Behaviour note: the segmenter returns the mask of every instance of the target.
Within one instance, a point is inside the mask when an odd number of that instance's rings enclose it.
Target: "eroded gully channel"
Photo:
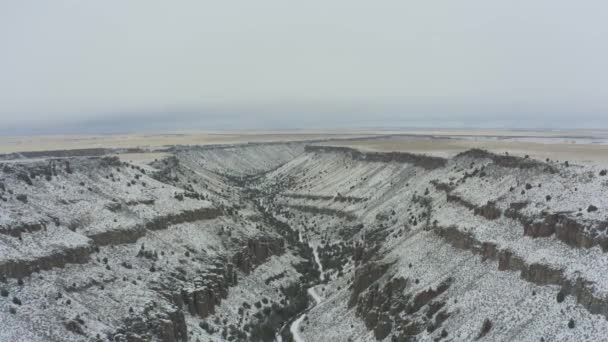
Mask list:
[[[307,313],[315,307],[321,304],[324,299],[315,291],[315,286],[319,284],[315,284],[308,288],[307,289],[307,293],[314,301],[314,305],[309,307],[305,310],[294,320],[290,324],[288,323],[290,332],[294,342],[306,342],[300,335],[300,326],[302,322],[306,317]],[[309,240],[305,242],[313,252],[313,259],[318,267],[319,275],[319,283],[322,282],[324,275],[323,269],[318,252],[314,245]],[[283,339],[281,335],[286,326],[281,327],[275,336],[275,342],[283,342]],[[298,232],[298,238],[300,245],[305,243],[301,232]]]
[[[315,305],[310,307],[304,312],[294,321],[292,323],[290,327],[290,331],[292,335],[295,342],[305,342],[303,338],[299,335],[299,326],[306,316],[307,312],[311,310],[322,302],[323,298],[315,292],[314,285],[308,288],[307,292],[311,298],[313,298]],[[319,278],[321,282],[323,279],[323,269],[318,253],[317,249],[308,241],[309,247],[313,250],[314,260],[318,267],[319,271]],[[300,242],[303,242],[302,236],[300,231],[299,236]],[[279,335],[278,341],[282,342]]]
[[[307,294],[314,300],[314,304],[306,309],[294,320],[289,323],[289,330],[293,338],[293,342],[306,342],[299,334],[299,326],[306,317],[307,313],[315,307],[322,303],[323,299],[316,291],[314,287],[323,281],[324,276],[323,267],[317,250],[308,238],[305,242],[301,231],[298,231],[298,236],[297,241],[291,241],[296,244],[307,245],[312,251],[313,259],[318,268],[319,274],[319,282],[307,288]],[[241,178],[240,182],[234,182],[243,189],[247,197],[254,205],[261,214],[276,228],[280,230],[285,229],[294,233],[293,229],[283,222],[277,219],[265,205],[264,198],[268,199],[273,197],[273,191],[267,191],[264,197],[261,191],[252,187],[250,181],[258,179],[259,175],[245,182]],[[283,342],[281,335],[286,327],[286,325],[278,330],[275,336],[275,342]],[[287,238],[288,242],[291,239]],[[270,203],[273,201],[267,201]]]

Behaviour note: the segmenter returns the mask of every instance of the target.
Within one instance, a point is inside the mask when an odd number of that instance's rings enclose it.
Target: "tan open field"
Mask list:
[[[508,153],[514,155],[529,155],[534,158],[541,159],[564,160],[581,162],[602,163],[608,163],[608,144],[590,142],[585,139],[572,139],[556,137],[532,138],[521,138],[471,137],[448,136],[440,138],[434,137],[390,137],[379,139],[363,139],[344,141],[334,141],[328,144],[336,146],[344,146],[371,151],[398,151],[427,154],[445,157],[449,157],[469,149],[476,148],[485,149],[497,153]]]
[[[360,137],[365,136],[365,133],[349,132],[231,132],[187,132],[185,133],[163,134],[142,134],[74,135],[24,136],[10,136],[0,137],[0,153],[73,149],[100,148],[133,148],[138,147],[148,149],[157,149],[174,145],[199,145],[245,143],[250,142],[267,142],[337,138]]]
[[[414,153],[423,153],[448,157],[471,148],[482,148],[498,153],[508,152],[517,155],[529,155],[534,158],[543,159],[547,158],[583,162],[608,163],[608,130],[578,130],[546,131],[538,130],[426,129],[410,129],[405,130],[292,131],[254,131],[190,132],[182,132],[167,134],[68,135],[13,137],[0,137],[0,153],[97,148],[141,148],[150,150],[150,153],[132,153],[120,156],[126,160],[143,161],[164,156],[155,150],[174,145],[199,145],[314,140],[339,139],[320,143],[338,146],[348,146],[364,150],[381,151],[406,151]]]

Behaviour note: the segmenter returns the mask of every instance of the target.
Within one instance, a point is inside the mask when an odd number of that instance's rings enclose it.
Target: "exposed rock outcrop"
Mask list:
[[[23,259],[7,260],[0,264],[0,274],[14,278],[20,278],[42,270],[48,270],[54,267],[61,267],[71,263],[80,264],[87,263],[94,248],[90,245],[61,249],[51,254],[32,259]]]
[[[383,276],[389,268],[389,264],[379,264],[374,262],[370,262],[364,264],[358,268],[355,272],[354,280],[351,289],[352,291],[348,305],[350,308],[354,307],[357,303],[359,299],[359,295],[371,285]]]
[[[562,214],[551,214],[545,216],[544,219],[535,221],[522,215],[518,217],[524,224],[524,235],[535,238],[542,237],[548,237],[555,234],[556,238],[570,246],[581,248],[590,248],[594,246],[599,245],[604,252],[608,251],[608,237],[604,234],[599,234],[599,232],[605,232],[608,226],[608,222],[591,222],[584,224]]]
[[[500,209],[496,207],[495,203],[489,201],[486,205],[479,207],[474,208],[474,214],[477,215],[481,216],[489,220],[494,220],[500,217],[502,213]]]
[[[185,210],[180,213],[157,217],[149,221],[145,225],[145,229],[154,230],[166,229],[168,226],[182,223],[198,221],[199,220],[206,220],[215,218],[222,215],[222,210],[217,208],[207,207],[191,210]]]
[[[173,305],[164,303],[150,303],[143,308],[143,312],[127,317],[124,321],[124,326],[112,335],[112,340],[119,342],[148,341],[173,342],[185,342],[189,341],[188,332],[185,319],[184,314],[179,308]]]
[[[406,291],[410,282],[401,276],[388,281],[382,286],[377,282],[370,286],[364,293],[360,295],[356,305],[356,314],[363,319],[367,329],[373,331],[375,338],[379,341],[384,339],[393,333],[393,341],[401,341],[407,338],[411,338],[423,331],[425,327],[429,331],[434,331],[450,316],[446,311],[438,312],[444,307],[445,302],[436,299],[448,289],[453,281],[450,277],[443,281],[435,288],[431,288],[415,293]],[[428,309],[424,314],[421,309],[428,305]]]
[[[28,233],[42,230],[46,229],[46,222],[35,222],[33,223],[27,223],[11,225],[4,226],[0,226],[0,234],[4,234],[9,235],[15,237],[20,237],[24,233]]]
[[[554,166],[532,159],[506,155],[500,155],[492,153],[486,150],[478,149],[472,149],[458,154],[455,158],[466,157],[480,159],[491,159],[496,165],[507,168],[530,169],[537,168],[550,173],[556,173],[557,171]]]
[[[524,259],[516,255],[511,251],[507,249],[497,249],[496,245],[488,243],[482,243],[477,240],[470,234],[464,233],[455,227],[436,227],[434,231],[454,247],[468,250],[475,254],[480,254],[484,260],[498,260],[498,270],[503,271],[516,271],[520,272],[520,277],[525,280],[538,285],[557,285],[561,287],[563,293],[574,296],[579,304],[586,308],[591,314],[601,314],[608,318],[608,298],[598,296],[594,294],[592,283],[582,278],[578,277],[574,279],[567,277],[561,269],[555,269],[549,265],[538,263],[527,264]]]
[[[304,205],[288,205],[288,207],[299,211],[306,212],[314,214],[333,216],[346,219],[351,221],[356,219],[356,216],[352,213],[340,210],[333,209],[321,207]]]
[[[217,208],[209,208],[208,207],[192,210],[186,210],[179,213],[156,217],[142,225],[138,225],[119,229],[112,229],[87,235],[99,246],[112,245],[136,242],[140,238],[146,234],[146,230],[157,230],[166,229],[172,225],[203,220],[207,220],[216,218],[222,215],[222,210]]]
[[[196,277],[193,282],[193,286],[181,289],[181,303],[178,299],[178,304],[182,303],[187,307],[190,314],[205,318],[215,312],[215,307],[221,304],[221,301],[228,296],[229,287],[233,286],[237,284],[237,276],[233,264],[219,264],[207,270],[202,274]]]
[[[258,265],[266,261],[271,255],[280,255],[284,253],[284,243],[282,239],[260,237],[256,239],[249,239],[245,247],[240,251],[234,254],[232,258],[232,261],[236,267],[244,273],[248,274]]]
[[[338,153],[345,154],[358,161],[377,162],[383,162],[388,163],[392,162],[407,163],[424,168],[428,170],[440,168],[446,166],[447,160],[443,158],[404,152],[362,152],[358,150],[346,147],[324,146],[309,145],[305,147],[305,152],[326,153]]]

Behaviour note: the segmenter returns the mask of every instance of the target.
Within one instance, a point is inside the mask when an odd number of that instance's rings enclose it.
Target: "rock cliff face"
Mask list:
[[[249,239],[246,245],[239,251],[233,255],[232,260],[235,266],[245,274],[249,274],[256,266],[261,264],[267,260],[271,255],[280,255],[284,253],[284,243],[282,239],[264,238],[260,238],[256,239]]]
[[[93,250],[93,246],[83,246],[70,249],[58,250],[55,253],[43,256],[39,258],[27,260],[21,259],[8,260],[0,264],[0,274],[6,277],[15,278],[21,278],[29,275],[35,272],[39,272],[45,270],[49,270],[56,267],[63,267],[68,264],[84,264],[89,261],[90,255]]]
[[[562,164],[472,150],[448,159],[407,153],[363,152],[348,148],[316,145],[298,143],[170,148],[170,157],[148,164],[126,163],[114,157],[61,155],[63,159],[26,160],[0,165],[0,337],[0,341],[274,341],[278,333],[285,342],[297,337],[306,341],[596,341],[608,335],[608,283],[604,270],[608,267],[608,179],[600,173],[607,166]]]
[[[608,260],[600,248],[606,236],[604,224],[606,213],[599,214],[608,203],[601,198],[607,194],[600,178],[592,177],[588,167],[544,162],[513,156],[497,155],[480,150],[472,150],[443,161],[395,154],[367,153],[340,147],[313,146],[295,160],[266,175],[265,185],[280,179],[286,181],[274,195],[271,207],[280,212],[305,238],[317,245],[325,273],[326,283],[315,288],[325,291],[327,302],[312,309],[300,335],[307,340],[323,338],[342,341],[476,340],[522,340],[526,341],[584,339],[583,332],[570,329],[562,317],[564,309],[585,322],[595,321],[594,315],[602,315],[608,293],[605,279],[594,275]],[[366,200],[341,204],[330,200],[337,194]],[[352,252],[352,258],[347,263],[339,251]],[[543,326],[533,324],[542,310]],[[346,317],[335,320],[329,329],[328,316]],[[354,214],[349,220],[339,213],[344,211]],[[563,300],[555,301],[558,292]]]
[[[215,313],[215,306],[221,304],[222,300],[227,298],[229,292],[229,288],[237,284],[237,275],[232,264],[221,264],[209,269],[205,272],[194,279],[192,287],[181,289],[181,295],[183,304],[187,307],[191,315],[197,315],[202,318],[206,318],[211,314]]]
[[[146,306],[141,314],[125,320],[123,328],[119,329],[112,337],[113,341],[127,342],[136,341],[157,340],[163,342],[170,342],[189,341],[188,332],[184,314],[179,308],[168,306],[170,307],[160,308],[153,304]]]
[[[334,153],[347,154],[352,158],[359,161],[376,162],[388,163],[393,162],[412,164],[427,169],[433,169],[445,166],[447,161],[443,158],[400,152],[381,153],[379,152],[363,152],[347,147],[321,146],[310,145],[306,147],[306,152],[315,153]]]

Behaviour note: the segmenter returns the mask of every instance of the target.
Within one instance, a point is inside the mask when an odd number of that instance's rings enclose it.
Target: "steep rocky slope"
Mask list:
[[[478,150],[468,151],[448,160],[403,154],[368,154],[346,149],[315,147],[265,177],[260,186],[268,191],[271,211],[279,213],[317,247],[325,272],[325,282],[316,288],[326,299],[308,312],[300,334],[304,340],[360,341],[377,340],[498,340],[561,341],[601,340],[606,334],[608,310],[605,276],[608,193],[608,178],[600,166],[580,166],[493,154]]]
[[[500,155],[474,149],[449,159],[405,153],[365,153],[356,150],[298,143],[277,143],[230,146],[171,148],[172,156],[147,165],[126,163],[110,156],[49,158],[5,163],[0,167],[0,317],[0,341],[427,341],[443,340],[532,341],[596,341],[608,336],[608,281],[603,271],[608,268],[608,176],[600,165],[585,166]]]

